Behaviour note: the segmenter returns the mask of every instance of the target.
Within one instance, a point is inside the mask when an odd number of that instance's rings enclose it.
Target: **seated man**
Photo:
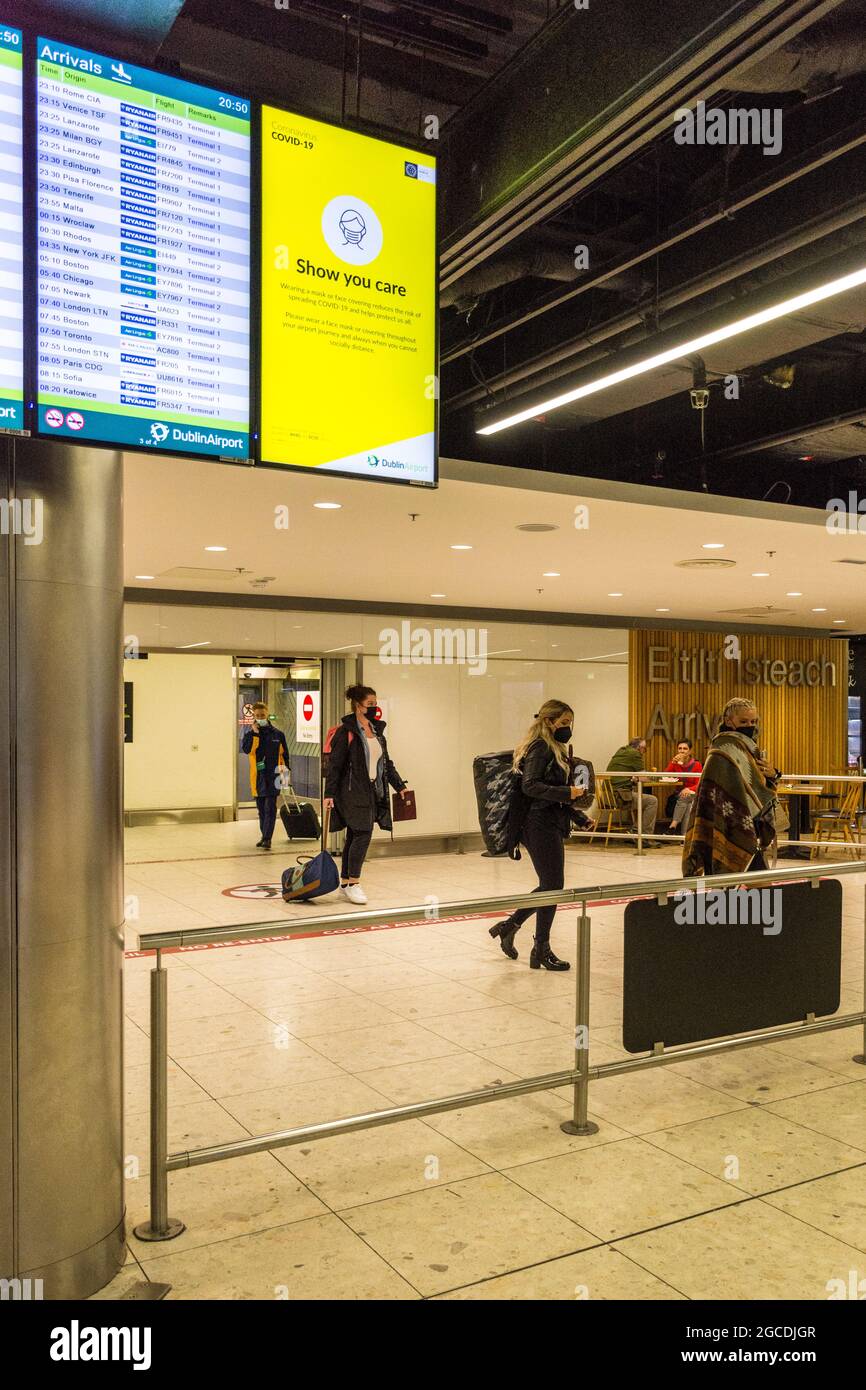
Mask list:
[[[608,764],[608,771],[622,771],[633,773],[645,770],[643,755],[646,749],[646,740],[639,738],[634,738],[617,750]],[[611,782],[617,802],[630,810],[632,821],[636,828],[636,797],[635,786],[632,776],[620,779],[614,778]],[[658,800],[656,796],[644,793],[641,799],[642,832],[649,835],[654,832],[658,809]]]
[[[668,798],[666,805],[666,814],[671,818],[667,833],[674,834],[687,831],[695,803],[695,794],[698,784],[697,777],[680,780],[677,788]],[[667,766],[666,771],[679,774],[683,772],[699,773],[703,770],[701,762],[694,757],[690,740],[684,739],[678,742],[675,756]]]

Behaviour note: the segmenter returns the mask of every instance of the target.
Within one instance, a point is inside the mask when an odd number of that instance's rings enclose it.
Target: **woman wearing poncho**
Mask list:
[[[774,842],[777,799],[774,786],[779,772],[760,757],[756,741],[757,713],[755,706],[746,699],[733,699],[725,706],[720,729],[710,746],[697,790],[694,814],[684,845],[682,867],[684,877],[740,872],[766,868],[762,852]]]

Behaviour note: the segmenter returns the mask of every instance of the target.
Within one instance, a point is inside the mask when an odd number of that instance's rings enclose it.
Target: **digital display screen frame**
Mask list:
[[[25,375],[24,302],[24,31],[0,21],[0,345],[0,433],[22,434],[25,425],[24,402]]]
[[[259,460],[263,467],[432,487],[438,486],[439,327],[437,158],[429,150],[389,141],[263,103],[260,122],[260,198],[261,248],[259,372]],[[363,323],[367,305],[391,342],[405,340],[395,351],[411,356],[412,325],[405,320],[407,309],[420,320],[419,360],[414,372],[399,368],[389,376],[381,370],[384,353],[375,354],[375,324]],[[306,205],[301,212],[293,198],[297,185],[277,173],[285,155],[303,160],[321,139],[332,165],[318,182],[304,166]],[[287,382],[297,361],[306,376],[299,393],[313,428],[297,419]],[[398,409],[369,407],[384,380],[396,380]],[[298,324],[294,353],[288,351],[277,319],[288,311]],[[345,366],[340,381],[353,385],[349,406],[344,391],[335,407],[333,364]],[[269,411],[279,411],[286,419],[282,445],[277,442]],[[411,253],[421,218],[426,249],[413,262]],[[339,433],[332,428],[338,415],[363,422]],[[333,154],[342,144],[347,152],[341,162]],[[326,312],[321,289],[331,296]],[[429,194],[430,204],[425,210],[419,200]],[[275,206],[275,190],[281,193],[282,206]],[[419,198],[416,221],[411,198]]]
[[[36,431],[39,437],[247,464],[251,462],[254,418],[255,153],[256,101],[39,36],[32,63],[37,83],[37,218]],[[46,289],[44,257],[57,255],[45,233],[48,212],[92,224],[72,229],[88,257],[72,255],[57,271],[95,282],[101,265],[118,279],[109,303],[95,290],[89,313],[85,285],[60,281],[61,295]],[[98,215],[86,218],[87,200],[64,197],[79,150],[91,163],[89,194],[107,207],[108,224],[98,233]],[[85,141],[99,138],[100,123],[105,137],[115,136],[116,188],[106,193]],[[50,130],[43,106],[47,82],[60,69],[66,76],[54,96],[92,109],[63,114],[63,131]],[[60,392],[50,389],[49,369],[62,367],[71,380]],[[108,365],[115,376],[99,401],[97,369]],[[49,143],[58,174],[52,181],[40,166]],[[63,284],[69,283],[84,307],[65,308]],[[81,376],[93,376],[89,400],[76,393]],[[59,347],[49,355],[49,335]],[[165,190],[166,171],[175,182]],[[204,408],[189,409],[198,397]],[[206,410],[211,399],[218,414]]]

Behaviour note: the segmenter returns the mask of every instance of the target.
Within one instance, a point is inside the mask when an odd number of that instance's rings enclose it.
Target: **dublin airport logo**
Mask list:
[[[368,466],[374,468],[378,467],[380,461],[378,456],[374,454],[367,454],[367,462]]]
[[[151,438],[155,443],[160,444],[166,440],[169,434],[169,427],[162,422],[157,422],[150,425],[150,434]]]

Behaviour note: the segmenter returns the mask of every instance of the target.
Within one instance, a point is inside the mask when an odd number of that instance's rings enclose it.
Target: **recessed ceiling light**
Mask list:
[[[840,618],[838,618],[832,621],[836,624],[844,624],[847,620]]]
[[[667,607],[657,608],[655,611],[661,613],[669,612],[672,610]]]
[[[811,611],[816,613],[823,612],[827,611],[826,607],[814,607]]]
[[[429,597],[440,599],[445,598],[447,595],[444,593],[431,593]]]
[[[329,510],[334,510],[343,508],[341,503],[330,501],[321,501],[313,504],[314,507],[318,509]]]
[[[799,597],[803,596],[802,591],[789,591],[786,595],[788,597]]]
[[[712,543],[703,543],[702,548],[710,550],[715,549],[719,549],[724,548],[725,543],[710,542]]]
[[[751,577],[770,577],[769,572],[753,572]]]
[[[620,592],[612,592],[607,595],[610,597],[621,597],[624,595]]]
[[[561,577],[560,572],[544,572],[542,577]]]
[[[150,580],[154,579],[155,575],[143,574],[138,574],[133,577],[137,580]]]
[[[204,549],[209,552],[227,552],[227,547],[219,545],[213,545],[211,546],[206,546]]]
[[[454,544],[449,547],[453,550],[467,551],[473,548],[471,545],[463,544]]]

